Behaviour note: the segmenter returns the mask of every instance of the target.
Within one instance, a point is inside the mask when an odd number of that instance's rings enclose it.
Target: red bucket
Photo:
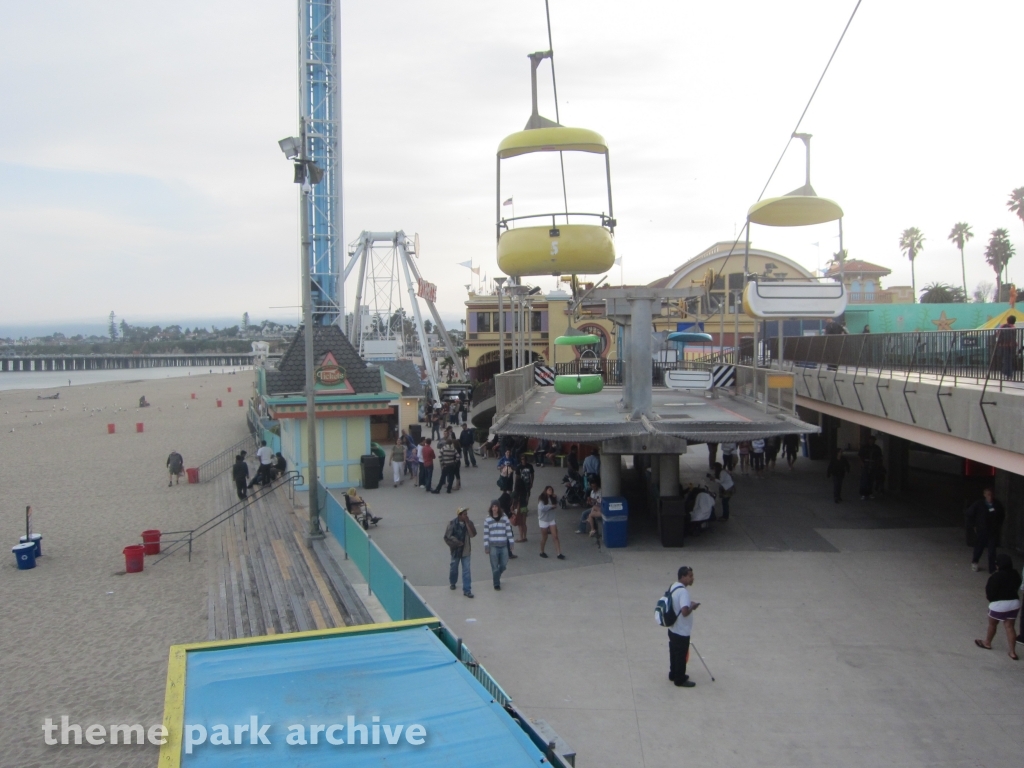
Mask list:
[[[137,433],[140,433],[144,432],[144,423],[140,422],[136,424],[136,429]]]
[[[243,399],[239,399],[237,402],[239,407],[243,407],[244,403],[244,401]]]
[[[200,482],[199,477],[199,468],[186,468],[188,483],[193,484],[197,484]]]
[[[195,393],[191,393],[191,399],[196,399],[196,395]]]
[[[142,537],[144,544],[144,555],[154,555],[159,554],[161,550],[160,546],[161,532],[155,529],[142,531]]]
[[[123,553],[125,557],[126,573],[132,573],[142,572],[144,567],[144,554],[145,548],[142,544],[128,546],[123,549]]]
[[[229,393],[232,392],[232,388],[230,387],[228,387],[227,390]]]
[[[217,399],[216,402],[216,407],[220,408],[221,406],[222,408],[222,401],[219,399]]]
[[[114,434],[115,432],[115,424],[111,423],[107,423],[107,428],[108,434]]]

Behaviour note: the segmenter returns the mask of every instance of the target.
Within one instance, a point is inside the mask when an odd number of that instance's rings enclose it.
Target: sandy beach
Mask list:
[[[246,436],[245,409],[236,405],[239,398],[249,402],[253,374],[246,372],[62,387],[58,401],[36,399],[57,389],[0,392],[0,477],[3,541],[7,548],[0,570],[0,601],[6,607],[0,641],[0,678],[5,697],[4,717],[0,721],[0,766],[154,766],[158,754],[155,746],[44,746],[42,724],[48,716],[58,723],[64,714],[77,724],[139,723],[147,727],[161,722],[169,645],[207,639],[207,584],[204,541],[200,540],[191,562],[176,556],[139,574],[125,574],[123,547],[139,542],[143,529],[179,530],[191,528],[216,512],[213,484],[167,486],[166,457],[172,449],[182,453],[186,467],[196,466]],[[33,506],[33,531],[43,534],[43,557],[33,571],[18,571],[10,549],[24,532],[24,509]],[[152,405],[147,409],[136,407],[142,394]],[[116,424],[116,434],[107,434],[107,423]],[[136,433],[136,422],[144,422],[144,432]]]

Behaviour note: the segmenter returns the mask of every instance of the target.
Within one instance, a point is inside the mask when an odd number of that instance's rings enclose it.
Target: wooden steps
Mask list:
[[[307,546],[305,537],[306,521],[297,517],[283,487],[251,503],[244,514],[238,514],[211,532],[211,554],[209,560],[208,634],[210,639],[230,639],[338,627],[370,622],[370,617],[324,541],[314,541],[313,550]],[[218,478],[218,509],[226,509],[237,500],[230,476]]]

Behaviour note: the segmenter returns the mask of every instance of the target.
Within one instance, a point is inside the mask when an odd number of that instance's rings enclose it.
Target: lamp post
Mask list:
[[[504,350],[504,343],[505,333],[504,328],[503,293],[503,284],[507,278],[504,277],[497,277],[493,279],[498,284],[499,346],[499,373],[504,373],[505,369]]]
[[[306,137],[306,119],[300,118],[300,136],[283,139],[278,143],[287,158],[294,161],[294,180],[300,187],[301,278],[303,285],[302,296],[304,327],[307,442],[307,477],[309,504],[309,537],[322,536],[319,517],[318,478],[318,461],[315,411],[314,340],[310,253],[311,244],[308,219],[309,197],[312,191],[311,183],[318,183],[324,172],[308,158],[308,143]]]

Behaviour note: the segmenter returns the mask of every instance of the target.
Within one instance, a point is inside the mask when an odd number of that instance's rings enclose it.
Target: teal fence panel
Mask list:
[[[405,619],[404,610],[405,603],[404,596],[405,581],[401,574],[373,541],[369,541],[369,548],[368,552],[370,576],[368,581],[370,590],[377,598],[385,609],[392,620],[399,621]]]
[[[335,538],[344,550],[346,549],[345,520],[349,516],[346,512],[343,505],[338,501],[325,489],[323,485],[318,483],[319,487],[319,498],[323,500],[321,508],[321,518],[326,524],[328,530]]]
[[[345,549],[349,557],[357,566],[359,570],[369,583],[370,577],[370,563],[369,556],[370,542],[365,532],[350,514],[344,514],[344,527],[346,544]]]
[[[434,614],[427,606],[423,600],[412,586],[406,580],[404,583],[404,597],[405,619],[433,618]]]

